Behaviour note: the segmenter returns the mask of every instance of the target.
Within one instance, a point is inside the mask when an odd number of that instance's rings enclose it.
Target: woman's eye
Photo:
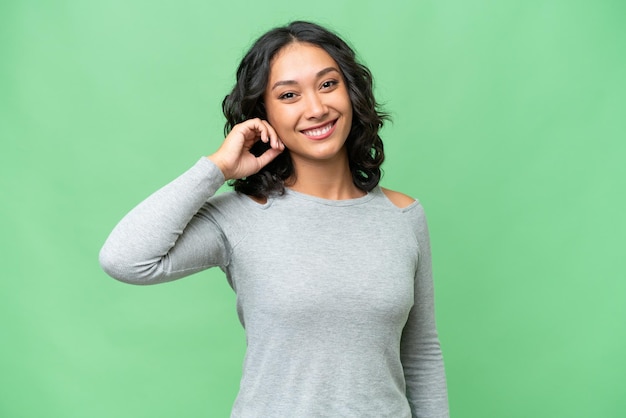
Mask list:
[[[295,93],[291,92],[287,92],[279,96],[279,99],[283,100],[287,100],[295,98]]]
[[[327,81],[326,81],[322,84],[322,88],[326,88],[324,89],[330,88],[338,84],[338,81],[334,80],[329,80]]]

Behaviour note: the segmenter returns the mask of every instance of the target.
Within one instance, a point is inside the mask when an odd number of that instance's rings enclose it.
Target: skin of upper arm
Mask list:
[[[381,188],[386,196],[393,204],[399,208],[403,208],[407,207],[412,204],[416,200],[411,197],[403,193],[384,188]]]

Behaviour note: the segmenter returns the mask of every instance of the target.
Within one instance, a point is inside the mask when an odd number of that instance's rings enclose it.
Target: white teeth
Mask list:
[[[302,131],[305,135],[314,137],[321,136],[327,133],[332,129],[333,123],[330,123],[326,125],[320,128]]]

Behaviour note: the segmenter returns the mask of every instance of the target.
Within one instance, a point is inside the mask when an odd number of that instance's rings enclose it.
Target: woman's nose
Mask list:
[[[319,119],[324,117],[328,112],[328,108],[324,102],[323,98],[318,94],[312,94],[307,98],[306,105],[306,112],[305,116],[309,119]]]

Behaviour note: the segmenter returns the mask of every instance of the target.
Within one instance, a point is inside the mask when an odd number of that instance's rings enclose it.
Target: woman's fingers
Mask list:
[[[280,151],[284,150],[284,146],[282,142],[279,138],[276,132],[273,128],[269,123],[268,121],[263,120],[262,123],[264,124],[270,139],[270,146],[275,149],[282,150]]]
[[[268,121],[257,118],[244,121],[241,126],[247,130],[246,141],[251,145],[258,140],[259,140],[270,145],[270,147],[275,149],[284,150],[284,145],[273,128]]]
[[[285,149],[284,145],[272,127],[267,121],[255,118],[243,122],[235,126],[227,136],[219,150],[209,158],[218,163],[218,165],[227,179],[245,177],[254,174],[275,158]],[[250,149],[259,139],[263,142],[269,144],[270,148],[258,157],[250,153]]]
[[[257,163],[258,161],[259,166],[259,170],[268,164],[279,155],[282,153],[282,150],[275,148],[271,148],[267,150],[264,153],[257,157],[256,158]]]
[[[284,150],[284,146],[278,137],[277,133],[275,131],[268,121],[259,119],[262,126],[261,130],[262,140],[270,145],[269,149],[259,156],[255,158],[259,164],[260,168],[259,169],[265,166],[280,154]]]

